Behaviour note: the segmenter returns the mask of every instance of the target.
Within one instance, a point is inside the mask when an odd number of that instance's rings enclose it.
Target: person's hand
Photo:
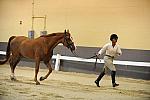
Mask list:
[[[121,53],[117,53],[120,55],[121,55]]]
[[[97,56],[101,55],[97,53],[96,56]]]
[[[122,55],[120,54],[122,53],[117,53],[118,56]]]

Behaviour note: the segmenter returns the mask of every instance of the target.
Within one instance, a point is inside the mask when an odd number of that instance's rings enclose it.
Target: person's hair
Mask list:
[[[117,41],[118,37],[116,34],[111,34],[110,38],[111,42],[113,39],[116,39]]]

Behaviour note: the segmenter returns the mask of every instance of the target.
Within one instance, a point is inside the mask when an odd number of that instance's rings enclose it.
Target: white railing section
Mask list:
[[[2,55],[6,55],[6,52],[4,51],[0,51],[1,56]]]
[[[88,59],[77,57],[63,56],[62,56],[59,54],[55,55],[54,56],[53,54],[52,59],[56,59],[55,66],[55,70],[58,71],[60,66],[60,60],[65,60],[72,61],[83,62],[94,63],[95,61],[95,59]],[[124,61],[114,60],[114,64],[120,65],[131,66],[139,66],[150,67],[150,62],[140,62],[128,61]],[[0,51],[1,56],[2,55],[6,55],[6,52],[2,51]],[[102,58],[101,61],[97,60],[97,63],[104,63],[104,61]]]

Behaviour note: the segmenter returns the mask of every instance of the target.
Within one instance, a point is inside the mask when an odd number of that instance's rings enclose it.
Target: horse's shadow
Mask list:
[[[15,80],[15,82],[24,84],[37,86],[50,86],[50,85],[42,83],[39,84],[41,85],[36,85],[36,83],[32,80],[24,80],[26,81],[19,80]]]
[[[5,79],[3,80],[9,83],[14,83],[25,84],[29,85],[42,86],[50,86],[48,84],[40,83],[40,85],[36,85],[36,83],[32,80],[17,80],[19,79],[13,80],[9,79]]]

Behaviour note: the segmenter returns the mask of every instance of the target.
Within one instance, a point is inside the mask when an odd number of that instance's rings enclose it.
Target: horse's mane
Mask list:
[[[59,36],[65,33],[61,32],[57,32],[59,33],[53,33],[45,35],[39,36],[42,37],[50,37],[55,36]],[[67,33],[65,34],[70,34],[68,33]]]
[[[47,37],[56,36],[58,34],[56,33],[51,33],[53,34],[49,34],[40,36],[41,37]]]

